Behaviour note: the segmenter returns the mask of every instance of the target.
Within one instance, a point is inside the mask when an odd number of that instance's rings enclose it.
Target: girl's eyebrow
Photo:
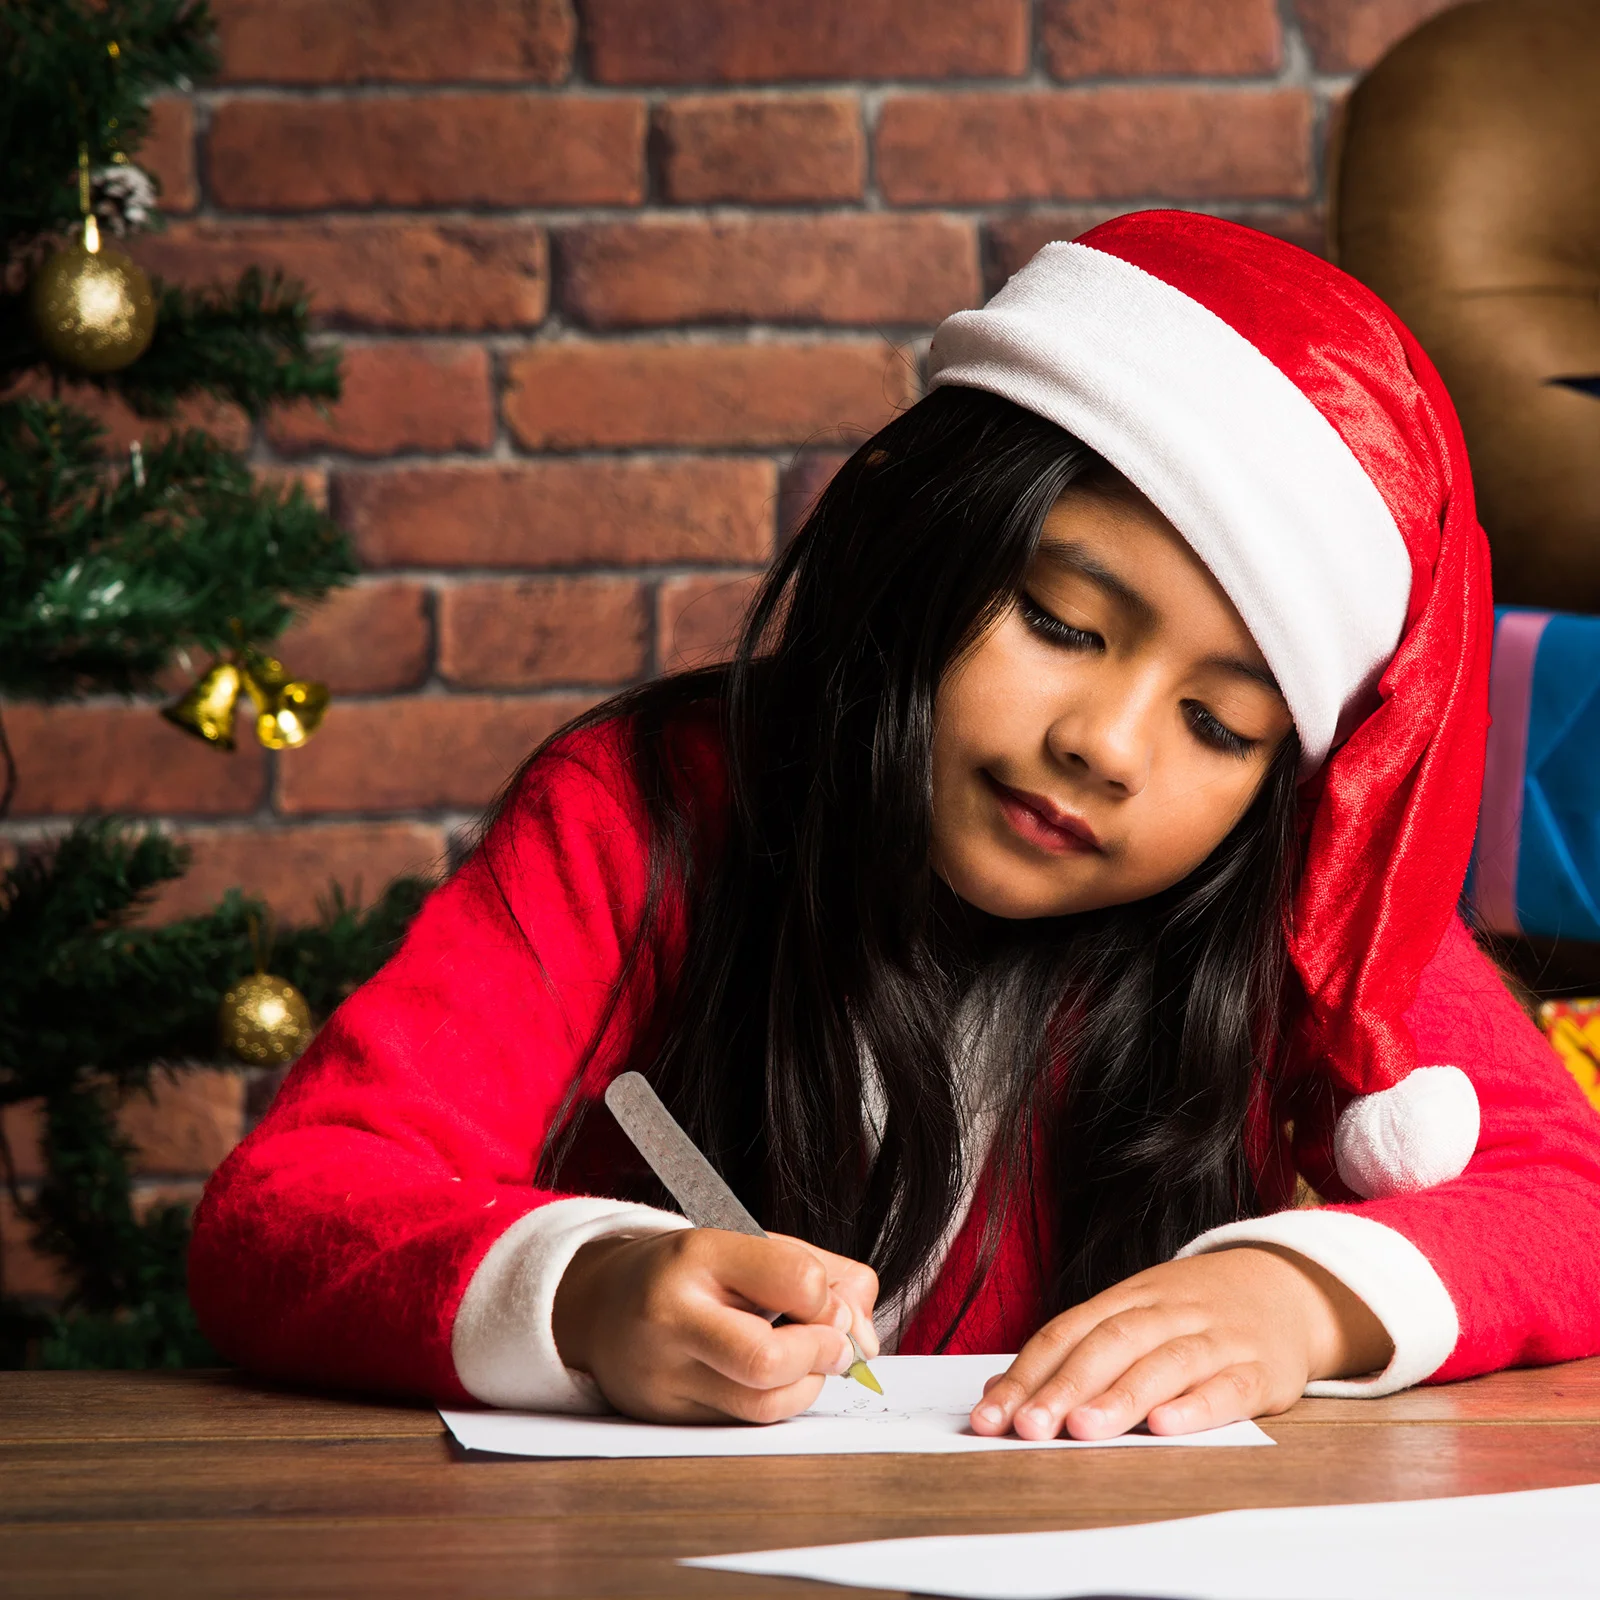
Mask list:
[[[1142,622],[1153,622],[1157,615],[1156,608],[1124,579],[1104,566],[1084,547],[1076,542],[1044,538],[1037,547],[1037,557],[1069,574],[1086,578],[1130,611]]]
[[[1281,688],[1269,670],[1256,666],[1238,657],[1215,655],[1203,659],[1202,666],[1217,669],[1247,678],[1282,698]]]
[[[1064,572],[1087,579],[1113,598],[1143,623],[1153,622],[1157,616],[1156,608],[1123,578],[1105,566],[1083,546],[1074,541],[1043,538],[1036,549],[1038,557]],[[1271,672],[1240,657],[1214,654],[1206,658],[1200,665],[1246,678],[1282,698],[1282,690]]]

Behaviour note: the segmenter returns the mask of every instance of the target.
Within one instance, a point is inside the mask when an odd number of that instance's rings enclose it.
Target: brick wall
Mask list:
[[[197,283],[259,261],[302,278],[346,352],[346,397],[334,411],[281,413],[259,429],[215,406],[191,414],[249,451],[264,473],[296,476],[327,502],[358,545],[365,576],[296,627],[281,652],[298,673],[326,678],[338,699],[306,750],[274,756],[247,744],[225,757],[169,727],[144,703],[6,709],[23,778],[0,848],[94,809],[157,817],[194,845],[195,867],[157,914],[198,910],[234,883],[269,897],[284,920],[306,919],[331,876],[373,890],[395,873],[442,864],[476,813],[540,736],[617,686],[714,651],[730,632],[753,577],[848,445],[917,395],[917,362],[932,324],[989,293],[1039,245],[1141,204],[1170,203],[1220,212],[1318,246],[1328,123],[1350,79],[1441,0],[215,0],[225,56],[221,80],[194,96],[162,101],[144,158],[163,178],[170,228],[137,247],[149,267]],[[245,1096],[211,1075],[130,1111],[149,1190],[196,1180],[240,1130]],[[105,412],[119,442],[138,436],[133,418]]]

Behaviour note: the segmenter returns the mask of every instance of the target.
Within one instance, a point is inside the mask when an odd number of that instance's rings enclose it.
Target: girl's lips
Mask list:
[[[1025,841],[1046,852],[1059,855],[1097,852],[1101,846],[1087,823],[1063,810],[1046,797],[1011,788],[985,772],[986,778],[1008,823]]]

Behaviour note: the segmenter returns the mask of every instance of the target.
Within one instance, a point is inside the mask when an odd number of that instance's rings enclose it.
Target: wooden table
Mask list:
[[[998,1455],[660,1461],[527,1461],[462,1455],[430,1410],[273,1391],[230,1374],[0,1374],[0,1595],[18,1600],[62,1596],[474,1596],[812,1596],[865,1594],[675,1567],[674,1557],[898,1535],[1063,1528],[1144,1520],[1237,1507],[1441,1496],[1600,1481],[1600,1359],[1367,1402],[1306,1401],[1266,1425],[1278,1450],[1033,1452]]]

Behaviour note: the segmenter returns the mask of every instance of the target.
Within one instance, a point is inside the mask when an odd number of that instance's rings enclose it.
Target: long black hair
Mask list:
[[[582,720],[624,717],[651,830],[650,891],[630,970],[669,898],[688,916],[687,954],[671,982],[654,986],[649,1025],[631,1031],[633,1059],[763,1224],[873,1264],[886,1298],[915,1281],[944,1229],[963,1182],[960,1126],[956,1018],[976,992],[988,996],[981,1051],[1002,1100],[987,1238],[992,1249],[1005,1208],[1026,1193],[1052,1195],[1047,1269],[1058,1309],[1172,1253],[1191,1236],[1258,1207],[1244,1149],[1248,1107],[1269,1064],[1285,969],[1284,927],[1296,858],[1294,736],[1284,741],[1249,812],[1199,868],[1161,895],[1091,913],[1005,924],[958,903],[931,869],[931,760],[936,692],[948,670],[1014,599],[1056,498],[1105,464],[1064,430],[997,397],[946,386],[895,419],[843,465],[765,579],[731,664],[659,680],[615,699]],[[710,849],[675,754],[674,727],[690,712],[717,718],[727,755],[727,823]],[[586,1103],[573,1093],[545,1149],[540,1182],[555,1182]],[[874,1139],[862,1125],[866,1072],[881,1088],[882,1128]],[[599,1049],[634,972],[625,969],[590,1050]]]

